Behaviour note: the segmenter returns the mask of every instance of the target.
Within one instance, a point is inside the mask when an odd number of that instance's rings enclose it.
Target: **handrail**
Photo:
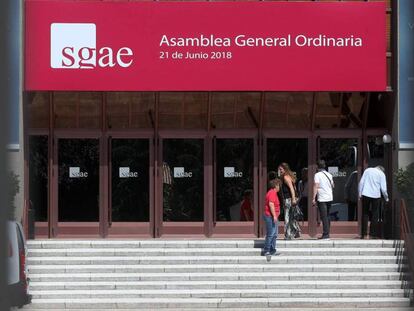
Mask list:
[[[406,257],[406,261],[404,261],[407,265],[408,271],[404,269],[407,275],[405,275],[404,280],[407,281],[408,289],[409,289],[407,295],[411,295],[414,283],[414,235],[412,231],[409,217],[405,200],[402,198],[400,208],[400,239],[404,241],[404,257]]]
[[[401,229],[401,239],[404,239],[405,241],[405,236],[412,233],[411,226],[409,220],[409,218],[405,201],[403,198],[401,201],[401,215],[400,219]]]

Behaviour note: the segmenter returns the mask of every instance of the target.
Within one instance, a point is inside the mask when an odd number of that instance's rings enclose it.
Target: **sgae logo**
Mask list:
[[[109,47],[105,47],[97,48],[96,43],[96,25],[92,23],[51,23],[51,68],[78,69],[93,69],[97,67],[112,67],[119,66],[125,68],[130,67],[133,61],[132,57],[133,53],[132,49],[128,47],[122,47],[115,51]]]

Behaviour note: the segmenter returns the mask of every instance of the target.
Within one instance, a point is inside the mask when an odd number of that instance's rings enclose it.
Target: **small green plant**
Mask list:
[[[396,185],[398,190],[406,200],[414,200],[414,162],[405,167],[407,168],[405,169],[401,169],[401,168],[397,171],[395,175],[396,179]]]
[[[9,219],[14,219],[15,217],[15,210],[16,208],[14,202],[16,196],[19,192],[19,176],[13,172],[9,172],[8,175],[8,185],[7,183],[8,189],[8,199],[9,215]]]

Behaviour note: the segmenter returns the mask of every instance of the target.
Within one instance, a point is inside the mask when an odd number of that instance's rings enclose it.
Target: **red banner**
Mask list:
[[[384,2],[176,2],[91,2],[28,0],[26,4],[25,63],[25,90],[76,90],[175,91],[221,90],[242,91],[382,91],[386,89],[386,8]]]

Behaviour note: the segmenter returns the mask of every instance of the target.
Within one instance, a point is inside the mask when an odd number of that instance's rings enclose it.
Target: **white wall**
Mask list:
[[[414,150],[399,150],[398,155],[398,168],[404,168],[411,163],[413,163],[414,161]]]

